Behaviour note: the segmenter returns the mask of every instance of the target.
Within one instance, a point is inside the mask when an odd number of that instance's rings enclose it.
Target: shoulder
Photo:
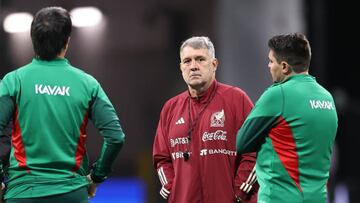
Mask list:
[[[2,79],[1,81],[0,79],[0,83],[5,83],[11,78],[15,77],[17,70],[13,70],[15,71],[12,71],[6,74],[5,75]]]
[[[230,85],[218,82],[218,92],[222,94],[229,94],[242,95],[246,94],[246,92],[240,88],[235,86]]]
[[[269,106],[273,106],[275,104],[280,105],[278,104],[282,104],[283,98],[283,84],[273,84],[264,91],[264,92],[257,101],[256,104],[256,106],[263,105]]]
[[[224,98],[239,99],[243,99],[244,97],[249,98],[247,94],[244,90],[239,87],[234,86],[218,82],[218,94],[222,96]]]
[[[333,97],[331,93],[323,86],[317,82],[316,83],[316,84],[322,93],[322,94],[328,96],[326,97],[331,97],[332,98]]]
[[[8,73],[4,76],[1,83],[5,84],[15,82],[16,78],[18,78],[19,74],[20,74],[26,69],[23,69],[27,66],[23,66]]]
[[[20,80],[21,76],[20,76],[24,70],[24,67],[21,67],[6,74],[3,78],[0,83],[0,92],[6,92],[11,94],[12,95],[19,90],[20,86]]]
[[[94,86],[98,86],[99,84],[98,80],[93,76],[82,69],[78,68],[79,67],[75,67],[71,65],[70,64],[71,70],[74,73],[72,74],[78,75],[76,76],[85,82],[89,85]]]
[[[182,104],[184,104],[186,101],[188,97],[188,92],[186,91],[183,92],[167,100],[164,104],[161,110],[161,117],[168,117],[170,116],[180,108],[181,108]]]
[[[82,69],[74,66],[72,65],[70,65],[71,70],[73,73],[88,79],[95,80],[96,80],[93,76]]]
[[[23,66],[16,68],[16,69],[9,72],[4,76],[3,80],[5,80],[5,78],[10,78],[18,76],[18,75],[23,73],[27,71],[28,70],[27,66],[28,67],[32,64],[28,63],[30,64],[27,64]]]
[[[183,92],[167,100],[163,106],[163,109],[169,108],[173,108],[175,106],[179,103],[181,103],[185,101],[188,97],[188,92],[186,91]]]

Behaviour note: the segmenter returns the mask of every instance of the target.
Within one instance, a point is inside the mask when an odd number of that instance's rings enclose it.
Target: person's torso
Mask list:
[[[273,88],[277,88],[281,92],[282,98],[275,102],[282,102],[282,107],[276,124],[270,131],[265,143],[260,150],[258,154],[257,171],[260,184],[259,201],[264,203],[279,202],[325,202],[326,198],[326,184],[329,174],[331,154],[337,127],[337,116],[334,101],[330,94],[322,87],[310,76],[300,76],[292,78],[288,81]]]
[[[230,87],[218,84],[217,90],[215,95],[207,95],[207,98],[198,100],[190,98],[187,92],[180,95],[170,108],[172,108],[168,116],[167,137],[174,168],[175,176],[172,188],[172,195],[169,202],[232,202],[234,197],[233,185],[234,177],[236,151],[235,140],[236,133],[245,118],[238,117],[241,106],[234,104],[240,100],[230,100],[231,91]],[[185,161],[183,153],[189,152],[189,159]],[[188,136],[189,130],[191,131],[189,141]]]
[[[87,74],[73,67],[64,59],[59,59],[49,62],[34,59],[33,62],[15,71],[15,77],[14,97],[16,105],[16,111],[14,119],[14,127],[12,137],[12,148],[10,160],[10,166],[8,170],[9,178],[9,185],[8,196],[14,195],[9,193],[12,187],[16,187],[30,181],[34,186],[38,184],[37,188],[41,188],[44,183],[53,182],[55,186],[57,183],[67,190],[65,184],[72,183],[76,187],[86,184],[86,180],[81,176],[86,175],[87,171],[87,160],[85,148],[87,114],[92,97],[91,96],[95,84]]]

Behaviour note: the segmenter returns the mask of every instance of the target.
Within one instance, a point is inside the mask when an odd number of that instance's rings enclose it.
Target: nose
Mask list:
[[[190,69],[191,71],[195,71],[199,70],[198,64],[197,64],[196,60],[192,60],[191,62]]]
[[[192,66],[194,67],[191,67],[190,71],[191,70],[192,71],[196,71],[200,69],[196,66]]]

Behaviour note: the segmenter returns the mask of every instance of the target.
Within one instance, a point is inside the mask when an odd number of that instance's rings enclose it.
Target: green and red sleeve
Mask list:
[[[264,141],[266,137],[269,133],[272,127],[276,125],[279,118],[283,110],[283,99],[281,89],[277,87],[272,86],[266,91],[264,93],[256,103],[254,107],[245,121],[243,125],[239,130],[237,134],[237,140],[236,144],[237,148],[237,153],[241,154],[249,152],[256,152]]]

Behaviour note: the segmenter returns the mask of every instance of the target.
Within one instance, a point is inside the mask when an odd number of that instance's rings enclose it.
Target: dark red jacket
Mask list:
[[[203,96],[197,99],[191,98],[187,90],[166,102],[162,110],[153,146],[153,162],[159,176],[160,181],[165,189],[170,192],[167,202],[174,203],[233,203],[235,196],[239,196],[243,199],[251,199],[243,202],[256,202],[258,187],[254,168],[256,156],[254,153],[244,154],[236,161],[236,134],[254,105],[245,92],[238,88],[223,84],[215,81]],[[185,162],[184,151],[189,151],[190,155],[189,159]],[[188,132],[192,128],[189,141]]]

